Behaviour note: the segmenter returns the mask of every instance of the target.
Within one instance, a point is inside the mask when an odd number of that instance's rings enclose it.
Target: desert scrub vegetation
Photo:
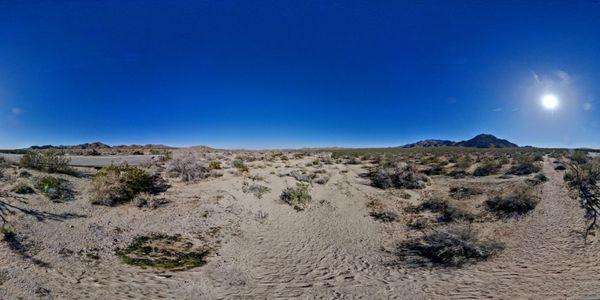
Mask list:
[[[400,243],[398,250],[400,257],[409,262],[417,265],[428,266],[460,267],[464,265],[469,264],[488,259],[488,258],[501,252],[504,248],[503,244],[495,241],[480,239],[477,232],[470,225],[458,225],[443,229],[437,230],[430,232],[419,238],[413,239]]]
[[[395,187],[395,188],[418,189],[424,188],[427,177],[418,173],[414,166],[406,164],[406,165],[391,167],[380,167],[376,169],[369,174],[373,186],[384,189]]]
[[[585,216],[589,221],[585,234],[585,239],[587,242],[587,237],[591,231],[597,229],[597,224],[598,214],[600,210],[600,187],[598,183],[600,179],[600,159],[598,158],[591,160],[586,157],[586,160],[580,159],[578,160],[586,162],[581,163],[575,158],[571,158],[571,163],[568,163],[568,169],[564,175],[564,180],[572,190],[576,192],[581,204],[585,209]]]
[[[428,211],[439,214],[438,221],[446,223],[456,221],[464,221],[473,222],[476,216],[457,204],[445,198],[439,197],[434,196],[422,202],[416,209],[418,211]]]
[[[497,174],[500,169],[502,165],[491,160],[483,160],[480,165],[474,170],[473,175],[479,177],[492,175]]]
[[[112,165],[104,167],[96,173],[92,180],[91,190],[92,198],[92,204],[112,206],[118,204],[128,202],[134,199],[138,194],[146,192],[147,193],[151,192],[153,187],[152,177],[145,171],[137,167],[126,165]]]
[[[302,183],[297,183],[295,187],[288,187],[281,192],[280,199],[287,203],[291,206],[296,210],[303,210],[307,208],[312,198],[309,192],[308,188],[309,188],[308,184]]]
[[[250,193],[252,194],[259,199],[261,199],[264,194],[270,192],[271,190],[269,187],[254,183],[251,184],[247,182],[244,182],[242,187],[242,191],[245,193]]]
[[[459,186],[457,187],[451,187],[449,190],[449,196],[453,198],[459,200],[465,199],[473,196],[482,194],[483,192],[479,189],[474,188],[470,187]]]
[[[535,157],[525,156],[517,159],[516,164],[512,166],[507,173],[513,175],[527,175],[541,171],[541,166],[535,159]]]
[[[397,221],[399,217],[398,213],[390,209],[386,209],[384,210],[378,211],[374,211],[370,212],[370,216],[374,218],[376,220],[383,222],[393,222]]]
[[[52,176],[44,176],[42,177],[38,177],[33,180],[35,188],[51,200],[55,202],[69,201],[72,200],[74,195],[71,184],[67,180],[60,178]]]
[[[176,271],[186,270],[204,265],[206,263],[205,258],[209,254],[209,250],[196,246],[188,239],[178,235],[153,234],[146,236],[137,236],[123,249],[117,248],[115,252],[118,257],[120,257],[123,263],[147,268],[146,267]]]
[[[527,214],[535,208],[539,201],[539,197],[534,193],[533,189],[527,186],[519,186],[514,190],[505,195],[499,195],[493,196],[486,200],[485,204],[488,210],[501,217],[518,217]]]
[[[178,178],[185,182],[187,182],[208,177],[210,174],[210,169],[196,159],[192,153],[186,153],[175,157],[168,162],[166,168],[167,174],[172,177]]]
[[[245,173],[249,172],[249,169],[242,159],[238,158],[233,161],[233,167],[237,169],[237,171],[241,173]]]
[[[23,181],[19,181],[16,185],[12,187],[11,191],[18,194],[30,194],[35,193],[35,191],[27,182]]]
[[[221,162],[219,161],[214,160],[209,163],[209,168],[214,170],[218,170],[222,169]]]
[[[27,168],[37,170],[48,173],[60,173],[70,175],[75,175],[77,174],[76,170],[69,166],[70,160],[64,157],[62,153],[55,151],[47,151],[42,153],[33,151],[29,151],[24,154],[19,162],[19,165],[24,168]]]

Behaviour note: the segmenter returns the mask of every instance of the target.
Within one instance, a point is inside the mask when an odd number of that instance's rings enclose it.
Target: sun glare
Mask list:
[[[555,95],[549,94],[543,96],[541,101],[544,108],[549,110],[553,110],[557,107],[559,103],[558,99]]]

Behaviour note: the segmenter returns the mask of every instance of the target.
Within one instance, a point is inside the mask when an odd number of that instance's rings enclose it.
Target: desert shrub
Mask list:
[[[462,187],[451,187],[449,191],[449,194],[452,198],[457,199],[463,199],[476,195],[482,194],[482,191],[478,189],[469,187],[464,187],[460,186]]]
[[[303,210],[307,208],[309,203],[312,199],[309,193],[307,184],[297,183],[296,187],[288,187],[284,190],[280,196],[281,200],[287,203],[297,210]]]
[[[494,255],[502,251],[505,247],[501,243],[489,240],[482,240],[478,237],[478,233],[469,226],[462,225],[450,227],[444,230],[438,230],[429,233],[420,238],[414,239],[401,243],[399,247],[399,252],[400,256],[420,265],[428,265],[458,267],[479,261],[485,260]]]
[[[28,183],[24,181],[20,181],[10,190],[13,192],[19,194],[30,194],[35,193],[35,191]]]
[[[235,159],[233,162],[233,166],[240,172],[242,173],[249,172],[249,169],[247,165],[245,165],[244,161],[241,159]]]
[[[61,178],[50,176],[44,176],[33,179],[34,185],[36,189],[46,196],[51,200],[57,202],[64,201],[68,201],[73,199],[73,193],[71,185],[67,180]]]
[[[428,167],[422,171],[425,174],[430,176],[435,175],[444,175],[445,173],[445,169],[440,164],[436,164]]]
[[[472,222],[475,218],[475,216],[463,208],[452,202],[447,199],[439,197],[433,197],[426,200],[420,204],[417,208],[418,211],[426,210],[440,214],[439,221],[442,222],[465,221]]]
[[[205,249],[197,247],[189,240],[177,235],[154,234],[147,236],[136,236],[126,248],[122,249],[117,248],[115,252],[118,257],[120,257],[123,263],[143,267],[148,267],[160,269],[166,269],[176,271],[189,269],[204,265],[206,263],[205,258],[210,252]]]
[[[163,205],[168,203],[168,201],[167,200],[163,198],[159,198],[154,195],[150,193],[144,192],[142,192],[135,196],[132,202],[134,205],[140,208],[145,208],[156,209]]]
[[[209,168],[215,170],[220,170],[222,168],[221,163],[220,161],[211,161],[209,164]]]
[[[323,185],[327,183],[330,179],[330,177],[325,175],[322,175],[314,179],[314,181],[315,183]]]
[[[167,163],[167,172],[170,176],[178,178],[185,182],[192,181],[198,179],[202,179],[208,177],[210,173],[210,171],[205,165],[201,163],[194,157],[192,153],[188,153],[175,157]]]
[[[500,170],[501,166],[493,161],[489,160],[485,160],[474,170],[473,175],[479,177],[483,176],[487,176],[495,174]]]
[[[152,177],[145,171],[137,167],[126,165],[117,166],[112,165],[104,167],[96,173],[92,181],[92,203],[95,204],[112,206],[117,204],[131,201],[139,194],[145,192],[151,192],[153,187]]]
[[[290,176],[301,182],[311,182],[312,178],[311,174],[308,174],[307,172],[300,170],[295,170],[291,172],[290,171]]]
[[[384,222],[395,222],[399,217],[398,213],[392,210],[386,209],[387,210],[378,211],[374,211],[370,213],[370,216],[377,220]]]
[[[246,182],[244,182],[242,187],[242,191],[245,193],[250,193],[257,197],[258,199],[262,199],[263,194],[270,192],[271,188],[262,185],[256,184],[250,184]]]
[[[500,216],[505,217],[514,217],[526,214],[535,208],[539,200],[537,196],[533,194],[532,188],[524,187],[519,187],[505,196],[496,195],[491,197],[485,201],[485,204],[490,211],[495,213]]]
[[[410,221],[406,224],[411,228],[416,229],[425,229],[430,227],[431,226],[431,222],[429,218],[422,216],[416,216],[409,220]]]
[[[582,150],[574,150],[570,157],[571,160],[576,162],[579,164],[585,164],[588,160],[587,152]]]
[[[527,183],[533,186],[535,186],[548,181],[548,178],[542,173],[538,173],[532,178],[527,180]]]
[[[531,159],[526,158],[524,159],[520,159],[517,163],[516,165],[511,166],[511,167],[507,173],[507,174],[516,175],[527,175],[538,172],[542,169],[541,168],[538,163],[537,163]]]
[[[562,171],[567,169],[566,168],[563,164],[558,164],[560,165],[557,165],[554,169],[558,171]]]
[[[457,178],[463,178],[467,176],[468,175],[466,171],[463,169],[457,168],[455,168],[451,170],[447,175],[453,178],[459,179]]]
[[[378,168],[370,174],[372,185],[379,188],[386,189],[391,187],[413,189],[420,189],[425,187],[425,181],[428,179],[423,175],[419,174],[414,166],[410,165],[406,165],[402,166],[398,166],[391,168]]]
[[[76,175],[76,171],[71,167],[69,165],[70,159],[64,157],[62,153],[54,151],[47,151],[42,153],[33,151],[29,151],[24,154],[20,159],[19,164],[21,167],[33,169],[49,173],[59,173],[71,175]]]

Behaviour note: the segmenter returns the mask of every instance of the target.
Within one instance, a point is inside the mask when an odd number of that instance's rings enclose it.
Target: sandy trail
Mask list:
[[[424,290],[430,297],[465,299],[498,298],[504,299],[519,298],[592,298],[600,296],[600,263],[599,248],[597,244],[584,246],[582,232],[585,227],[582,210],[579,206],[578,201],[570,198],[561,173],[555,171],[550,160],[546,158],[543,171],[550,179],[544,184],[541,201],[533,212],[521,220],[513,220],[498,224],[494,228],[495,235],[506,243],[506,249],[500,256],[473,266],[447,272],[432,271],[423,274]]]

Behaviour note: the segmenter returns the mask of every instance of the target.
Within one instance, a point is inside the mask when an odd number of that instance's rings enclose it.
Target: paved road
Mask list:
[[[156,160],[160,157],[157,155],[134,155],[129,156],[65,156],[70,159],[70,165],[74,166],[85,167],[100,167],[112,164],[120,164],[126,162],[131,165],[139,165],[145,162],[152,160]],[[18,162],[21,158],[22,155],[16,154],[10,154],[0,153],[0,157],[12,162]]]

